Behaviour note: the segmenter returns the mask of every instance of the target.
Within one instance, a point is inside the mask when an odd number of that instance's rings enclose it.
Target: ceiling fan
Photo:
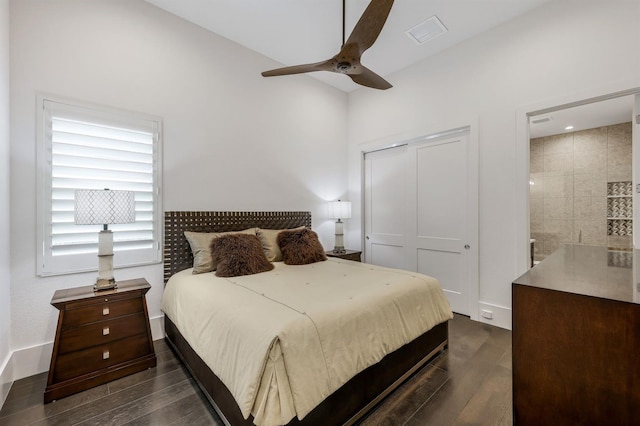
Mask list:
[[[363,53],[372,46],[378,37],[387,19],[393,4],[393,0],[372,0],[360,18],[346,42],[344,42],[345,30],[345,0],[343,0],[343,44],[339,53],[327,60],[316,63],[285,67],[262,72],[262,76],[266,77],[287,75],[319,71],[329,71],[348,75],[355,83],[372,88],[385,90],[393,86],[375,73],[361,64],[360,60]]]

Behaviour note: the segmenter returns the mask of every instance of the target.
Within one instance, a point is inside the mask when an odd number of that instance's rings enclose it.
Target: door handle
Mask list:
[[[467,244],[463,247],[467,250],[471,249],[470,248],[470,245],[468,244]]]
[[[371,238],[368,236],[365,237],[367,241],[368,240]]]

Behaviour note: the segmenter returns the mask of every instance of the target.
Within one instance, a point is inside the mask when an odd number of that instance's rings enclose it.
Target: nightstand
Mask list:
[[[154,351],[145,296],[150,288],[149,284],[144,278],[117,282],[118,288],[94,293],[92,285],[55,291],[51,304],[59,310],[59,316],[46,389],[44,395],[45,403],[67,396],[152,367],[156,366],[156,357]]]
[[[346,252],[344,253],[334,253],[333,251],[329,251],[325,252],[326,256],[329,257],[333,257],[342,259],[355,261],[360,262],[361,260],[361,256],[362,252],[360,251],[350,250],[346,250]]]

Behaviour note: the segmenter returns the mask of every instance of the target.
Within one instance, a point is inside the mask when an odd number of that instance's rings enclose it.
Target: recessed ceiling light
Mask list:
[[[426,20],[405,32],[408,37],[419,45],[423,44],[430,40],[447,32],[447,29],[437,16],[434,15]]]
[[[566,130],[573,130],[574,128],[574,126],[568,125],[570,126],[566,126],[565,129]]]

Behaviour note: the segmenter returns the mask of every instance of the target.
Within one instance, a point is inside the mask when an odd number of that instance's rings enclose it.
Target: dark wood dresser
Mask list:
[[[327,257],[332,257],[361,262],[361,256],[362,252],[361,251],[351,250],[346,250],[346,252],[344,253],[334,253],[333,251],[329,251],[325,252]]]
[[[56,291],[50,303],[59,310],[59,316],[44,401],[46,403],[148,368],[154,367],[156,363],[145,296],[150,287],[145,278],[118,282],[118,288],[94,293],[92,286],[74,288]]]
[[[610,251],[603,247],[568,245],[562,247],[512,283],[513,330],[513,407],[514,425],[630,425],[639,423],[640,391],[640,294],[638,269],[632,269],[640,267],[640,253],[636,252]]]

